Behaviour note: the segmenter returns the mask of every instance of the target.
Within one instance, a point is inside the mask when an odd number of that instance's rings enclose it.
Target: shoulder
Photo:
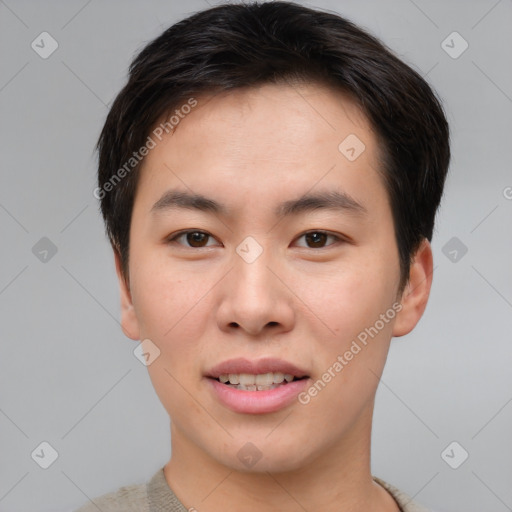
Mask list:
[[[146,484],[135,484],[121,487],[117,491],[106,494],[92,500],[74,512],[98,512],[99,509],[103,512],[149,512],[147,489]]]
[[[433,512],[422,506],[414,502],[407,494],[388,483],[376,477],[373,477],[374,481],[375,481],[387,490],[395,500],[399,506],[402,512]]]

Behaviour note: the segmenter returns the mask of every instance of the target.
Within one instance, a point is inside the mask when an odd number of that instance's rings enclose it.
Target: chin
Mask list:
[[[310,450],[304,451],[304,443],[299,443],[296,437],[294,442],[287,445],[278,440],[264,439],[269,434],[267,433],[259,439],[255,438],[251,441],[235,439],[227,449],[227,451],[221,454],[212,454],[217,461],[232,470],[245,473],[280,473],[297,471],[309,463],[314,457]]]
[[[299,470],[304,467],[305,463],[303,458],[292,460],[287,456],[277,458],[274,456],[269,457],[263,456],[252,466],[246,465],[240,462],[237,457],[231,460],[232,465],[229,465],[230,469],[243,473],[260,474],[265,474],[270,473],[274,474],[294,472]]]

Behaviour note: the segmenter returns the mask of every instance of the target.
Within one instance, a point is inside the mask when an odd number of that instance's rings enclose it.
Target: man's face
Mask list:
[[[124,298],[123,330],[132,339],[151,340],[161,353],[148,368],[155,390],[171,418],[173,442],[190,443],[212,458],[232,468],[247,469],[251,442],[262,456],[252,471],[295,469],[326,453],[332,453],[369,432],[374,395],[385,361],[394,326],[399,277],[399,261],[390,206],[379,172],[377,140],[361,111],[346,97],[316,85],[296,87],[269,85],[200,99],[197,107],[146,156],[135,199],[130,235],[130,294]],[[258,380],[264,386],[293,371],[284,363],[296,366],[302,380],[259,391],[248,391],[214,379],[227,372],[236,374],[273,373]],[[160,200],[169,190],[206,197],[222,206],[222,210],[186,208]],[[305,195],[318,196],[327,194],[338,198],[338,208],[314,207],[314,200],[285,208]],[[219,364],[240,358],[247,362],[217,369]],[[309,390],[317,381],[317,393]]]

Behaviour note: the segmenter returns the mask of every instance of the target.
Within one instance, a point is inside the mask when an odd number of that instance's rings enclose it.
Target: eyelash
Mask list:
[[[183,236],[192,233],[198,233],[206,235],[209,237],[214,238],[210,233],[200,230],[184,230],[172,235],[167,239],[167,243],[178,243],[177,240]],[[337,243],[338,242],[346,242],[347,240],[339,236],[323,230],[310,230],[300,235],[298,238],[301,238],[309,234],[322,234],[335,239]],[[302,248],[315,249],[325,249],[336,244],[331,244],[324,247],[318,248],[304,247]],[[184,247],[190,249],[205,249],[209,247],[207,246],[203,247]]]

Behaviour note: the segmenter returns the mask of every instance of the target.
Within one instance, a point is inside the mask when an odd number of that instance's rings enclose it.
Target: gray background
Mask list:
[[[153,391],[146,368],[132,355],[137,343],[124,337],[119,326],[119,297],[112,256],[93,195],[96,157],[93,148],[111,102],[124,83],[129,62],[137,50],[176,20],[215,3],[211,0],[169,1],[30,1],[0,0],[0,106],[1,176],[0,199],[1,256],[0,275],[0,512],[71,511],[88,500],[123,485],[145,481],[170,458],[169,419]],[[373,439],[373,473],[407,491],[423,504],[445,512],[497,512],[512,510],[512,235],[512,119],[512,4],[511,0],[451,1],[402,0],[384,1],[317,1],[305,4],[334,10],[374,32],[436,88],[445,104],[453,135],[453,161],[433,243],[436,268],[430,304],[418,327],[409,336],[394,340],[377,398]],[[48,31],[60,46],[48,59],[42,59],[30,46],[42,31]],[[440,454],[454,440],[470,454],[458,469],[451,469]],[[58,459],[45,471],[30,455],[45,440],[58,452]],[[469,48],[454,60],[440,44],[455,30],[469,43]],[[58,250],[41,261],[32,250],[43,236],[51,240]],[[462,456],[460,447],[449,453],[452,464]],[[461,49],[461,40],[448,41],[454,52]],[[460,247],[446,245],[455,236]],[[461,243],[469,249],[462,255]]]

